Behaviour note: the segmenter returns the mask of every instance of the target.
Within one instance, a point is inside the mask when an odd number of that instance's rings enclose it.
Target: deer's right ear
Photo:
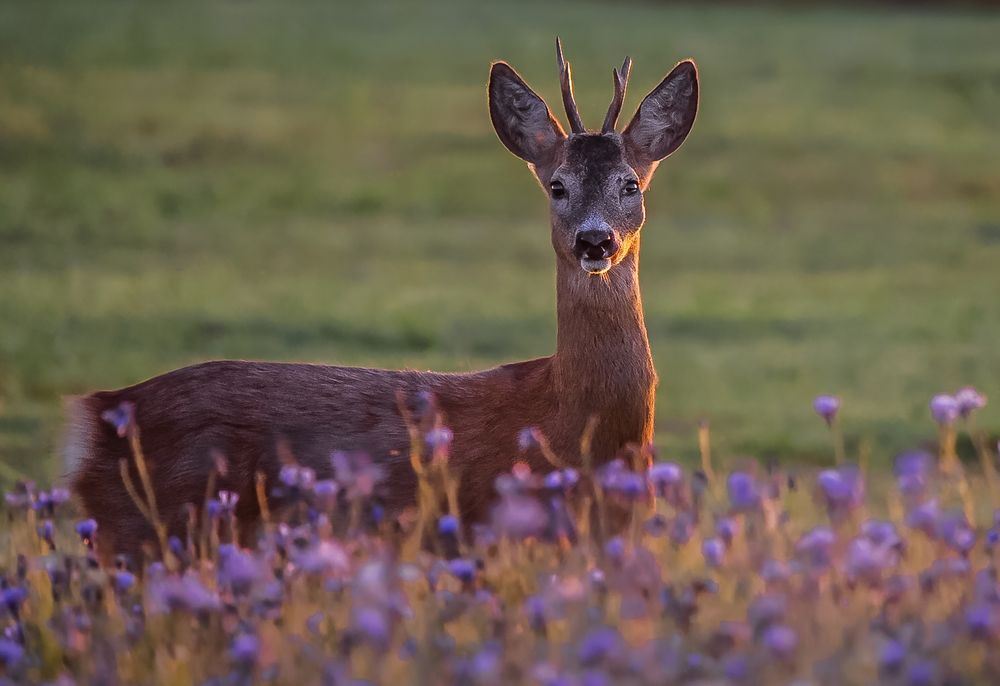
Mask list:
[[[542,164],[550,160],[557,146],[565,137],[565,133],[544,102],[506,62],[495,62],[491,69],[488,90],[490,116],[495,130],[502,143],[515,155],[533,165]]]

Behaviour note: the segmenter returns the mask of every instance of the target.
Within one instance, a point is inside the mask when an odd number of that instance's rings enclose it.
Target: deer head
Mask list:
[[[614,128],[623,103],[632,61],[626,58],[621,68],[613,70],[614,96],[600,132],[590,132],[584,127],[573,96],[571,70],[557,38],[556,45],[563,100],[570,126],[570,135],[566,134],[545,103],[505,61],[492,64],[488,89],[490,116],[499,139],[512,153],[525,161],[549,196],[553,246],[559,258],[580,266],[588,275],[603,275],[635,252],[638,234],[645,217],[643,195],[658,164],[680,146],[694,125],[698,101],[697,68],[692,60],[681,61],[643,100],[634,116],[621,134]]]

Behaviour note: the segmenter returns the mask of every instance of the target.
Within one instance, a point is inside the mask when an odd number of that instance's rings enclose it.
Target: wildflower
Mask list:
[[[747,617],[749,623],[758,634],[765,628],[783,619],[787,610],[787,602],[784,594],[770,593],[758,597],[748,606]]]
[[[667,534],[669,522],[663,514],[656,513],[643,523],[643,530],[652,537],[661,537]]]
[[[452,515],[445,515],[439,518],[437,526],[439,534],[443,536],[454,536],[457,534],[459,527],[458,519]]]
[[[908,527],[921,531],[930,537],[934,537],[937,531],[938,519],[940,516],[940,510],[936,500],[930,500],[914,508],[908,513],[905,520]]]
[[[882,671],[890,675],[896,673],[903,665],[906,655],[905,648],[901,642],[894,640],[889,640],[882,647],[879,658],[879,666]]]
[[[10,613],[16,617],[20,607],[28,597],[28,593],[25,589],[18,586],[12,586],[3,589],[0,593],[0,602]]]
[[[538,439],[536,434],[537,430],[533,427],[528,427],[520,430],[518,434],[517,442],[519,450],[523,452],[533,448],[539,447]]]
[[[706,562],[709,566],[715,568],[721,566],[724,560],[726,550],[725,545],[721,539],[717,538],[711,538],[704,541],[702,545],[702,552]]]
[[[746,657],[739,655],[735,655],[726,658],[723,664],[723,672],[725,677],[729,680],[735,682],[741,682],[747,679],[750,672],[750,668]]]
[[[662,462],[651,465],[648,471],[648,478],[658,496],[665,499],[672,504],[676,504],[681,496],[683,484],[683,471],[679,465],[671,462]]]
[[[448,564],[449,572],[458,579],[464,583],[469,583],[475,578],[476,568],[475,562],[465,559],[452,559]]]
[[[333,500],[339,491],[339,485],[334,479],[324,479],[316,482],[313,488],[313,493],[316,498],[325,502],[329,502]]]
[[[933,397],[930,402],[930,408],[932,416],[937,423],[943,426],[951,425],[958,418],[960,411],[959,404],[955,397],[945,394],[938,394]]]
[[[498,533],[513,538],[524,538],[541,535],[548,523],[548,514],[534,498],[518,495],[509,495],[502,498],[500,503],[494,508],[492,517],[493,527]]]
[[[860,537],[853,540],[848,549],[845,566],[848,577],[853,581],[861,581],[871,584],[875,584],[881,581],[883,572],[895,566],[899,560],[898,553],[891,547],[877,544],[866,538]]]
[[[823,470],[817,477],[817,486],[831,516],[841,516],[862,504],[864,495],[864,485],[862,477],[858,469],[850,465],[845,465],[835,469]]]
[[[902,548],[903,542],[897,533],[895,525],[891,522],[876,520],[866,520],[861,527],[861,535],[874,544],[891,548]]]
[[[841,404],[839,398],[828,395],[820,395],[815,398],[813,404],[814,411],[829,425],[831,425],[836,416]]]
[[[930,686],[935,683],[936,669],[933,662],[926,660],[922,660],[913,664],[907,672],[906,686]]]
[[[132,589],[136,583],[136,579],[135,575],[127,571],[122,570],[114,573],[112,577],[115,590],[119,592],[126,592]]]
[[[937,537],[954,550],[962,554],[967,553],[974,547],[976,535],[974,530],[960,511],[954,511],[939,517],[937,523]]]
[[[294,559],[297,567],[308,574],[320,574],[328,572],[339,573],[346,573],[350,568],[349,557],[342,547],[332,541],[324,540],[298,554]]]
[[[621,636],[614,628],[604,626],[596,628],[587,633],[582,640],[578,649],[578,656],[581,663],[586,666],[594,666],[620,652],[623,646]]]
[[[835,543],[835,535],[829,527],[821,526],[813,529],[802,536],[796,544],[795,549],[798,554],[805,558],[807,564],[814,569],[826,568],[831,562],[833,544]]]
[[[669,536],[672,542],[676,545],[684,545],[689,541],[694,532],[695,523],[691,515],[686,512],[680,512],[674,518],[671,523],[669,531]]]
[[[619,563],[624,559],[625,553],[625,542],[619,535],[606,542],[604,550],[607,557],[614,562]]]
[[[738,530],[737,522],[731,518],[722,518],[716,523],[715,530],[715,535],[728,545],[730,545]]]
[[[252,665],[256,662],[260,649],[260,643],[255,635],[244,633],[237,636],[233,641],[230,648],[230,656],[233,662],[246,666]]]
[[[734,471],[729,476],[727,480],[727,491],[730,503],[735,511],[744,511],[754,509],[759,505],[761,496],[753,477],[744,472]]]
[[[598,478],[601,486],[606,492],[618,495],[626,499],[635,499],[640,497],[645,493],[646,485],[643,476],[625,468],[624,463],[620,460],[614,460],[599,471]]]
[[[987,398],[970,385],[959,390],[954,396],[958,409],[959,414],[963,419],[967,419],[973,412],[986,406],[987,402]]]
[[[134,403],[130,402],[123,402],[114,408],[104,411],[101,415],[102,420],[112,425],[115,429],[118,437],[122,438],[126,436],[129,428],[134,421],[135,407]]]
[[[283,484],[289,488],[296,488],[304,490],[311,490],[315,483],[315,472],[313,469],[296,465],[285,465],[281,470],[279,474],[279,479]]]
[[[84,543],[89,546],[91,545],[97,530],[98,526],[94,519],[86,519],[78,522],[75,528],[76,532]]]
[[[446,450],[451,444],[454,438],[453,433],[448,427],[436,427],[427,432],[425,436],[425,440],[428,446],[433,450]]]
[[[966,626],[971,636],[976,639],[989,639],[996,633],[997,627],[997,618],[993,608],[987,604],[977,604],[967,609],[965,613],[965,620]]]
[[[7,638],[0,638],[0,663],[9,668],[17,665],[22,659],[24,655],[24,649],[21,644]]]
[[[223,512],[232,514],[234,512],[240,498],[239,494],[231,491],[223,490],[218,492],[218,501]]]
[[[904,496],[915,498],[923,496],[928,484],[930,472],[934,463],[933,458],[929,453],[922,451],[911,451],[897,456],[895,460],[894,469],[897,481],[897,487]]]
[[[779,624],[770,627],[766,630],[763,636],[763,642],[766,648],[775,656],[782,659],[788,659],[792,657],[798,645],[798,639],[796,634],[789,626]]]
[[[218,578],[220,585],[227,586],[237,593],[245,593],[261,576],[261,570],[256,560],[251,554],[242,551],[229,544],[220,546],[219,550],[220,562]]]
[[[362,638],[376,647],[383,648],[387,646],[390,636],[390,626],[384,612],[369,606],[355,610],[353,618],[353,628]]]
[[[46,519],[39,525],[37,530],[39,538],[46,542],[53,550],[55,548],[54,537],[55,528],[52,520]]]

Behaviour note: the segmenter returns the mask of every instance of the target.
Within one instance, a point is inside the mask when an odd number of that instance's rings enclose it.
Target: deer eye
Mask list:
[[[621,193],[626,196],[631,196],[637,194],[639,191],[639,186],[636,180],[629,180],[625,185]]]
[[[565,197],[566,191],[564,185],[559,181],[552,181],[550,184],[551,197],[557,199]]]

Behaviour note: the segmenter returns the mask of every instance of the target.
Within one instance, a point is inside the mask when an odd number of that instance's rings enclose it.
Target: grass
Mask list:
[[[660,376],[657,441],[669,456],[696,454],[695,425],[709,416],[718,452],[795,460],[827,459],[823,423],[808,417],[814,393],[839,393],[850,447],[870,440],[883,464],[893,452],[934,437],[925,402],[932,393],[969,383],[1000,396],[1000,309],[996,301],[1000,255],[1000,42],[1000,15],[991,13],[582,3],[272,3],[252,1],[233,3],[5,3],[0,8],[0,477],[53,475],[60,395],[127,384],[183,364],[213,357],[247,357],[463,370],[551,352],[554,341],[553,263],[543,198],[522,166],[497,143],[485,111],[484,84],[490,59],[507,58],[555,105],[558,93],[551,38],[563,35],[585,120],[596,126],[611,94],[610,70],[628,51],[636,61],[627,112],[680,56],[697,58],[704,86],[701,117],[688,144],[662,167],[649,198],[642,271],[647,320]],[[1000,431],[1000,409],[995,402],[980,418],[982,427]]]

